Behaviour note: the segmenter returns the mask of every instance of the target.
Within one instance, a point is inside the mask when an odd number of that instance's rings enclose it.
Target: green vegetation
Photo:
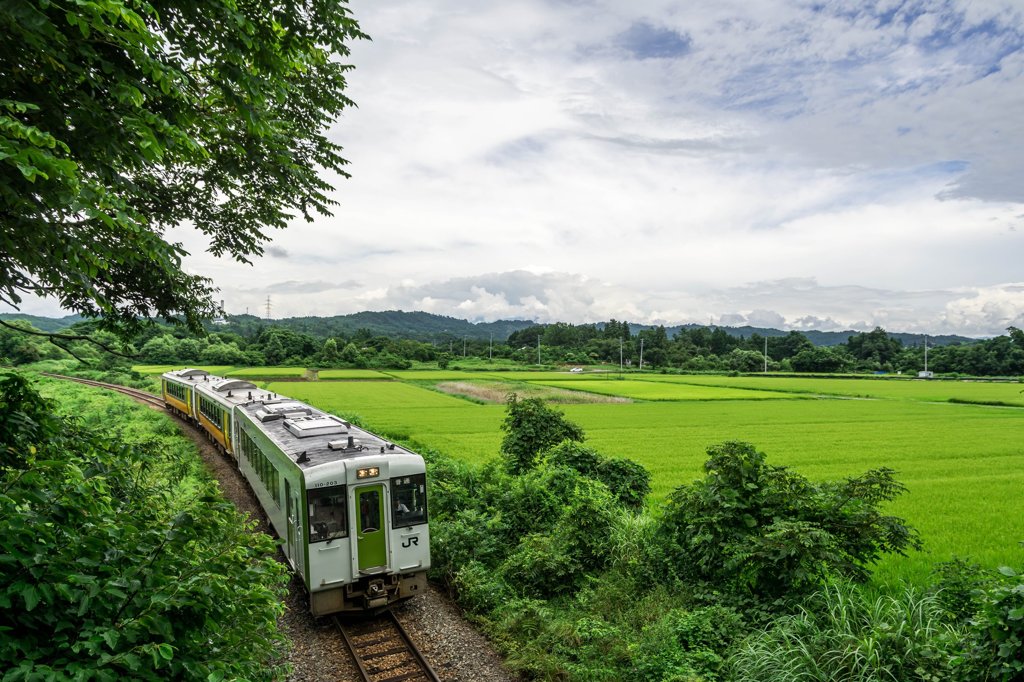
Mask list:
[[[240,369],[231,369],[225,375],[236,378],[257,378],[255,379],[270,378],[289,377],[300,378],[305,376],[306,372],[305,368],[299,367],[249,367]]]
[[[0,663],[7,679],[143,679],[283,679],[287,673],[285,643],[276,624],[288,575],[274,557],[276,546],[269,537],[252,531],[253,524],[220,498],[192,444],[181,437],[169,419],[120,396],[56,382],[43,383],[43,390],[59,402],[41,399],[23,375],[5,374],[0,381],[0,551],[5,566],[0,584]]]
[[[639,400],[663,401],[698,400],[748,400],[771,399],[790,399],[796,396],[782,392],[762,391],[750,391],[737,388],[725,388],[677,383],[646,382],[586,379],[577,381],[569,380],[550,382],[535,382],[568,389],[632,398]]]
[[[967,555],[990,567],[1024,561],[1018,519],[1021,507],[1019,492],[1024,486],[1019,434],[1020,413],[1015,409],[906,400],[735,400],[563,405],[565,416],[585,429],[590,446],[613,457],[633,459],[651,471],[652,502],[662,502],[676,486],[699,475],[707,446],[734,438],[760,444],[778,464],[794,467],[813,481],[839,479],[882,466],[894,469],[909,492],[892,503],[892,510],[921,531],[925,550],[883,560],[877,572],[880,581],[923,580],[936,562]],[[361,417],[373,429],[424,448],[436,449],[473,464],[493,460],[500,451],[503,410],[499,405],[470,403],[407,383],[356,382],[352,383],[279,383],[268,387],[327,409]],[[769,382],[773,390],[792,380],[812,390],[815,382],[845,386],[847,380],[776,379]],[[971,390],[990,388],[997,391],[1014,384],[971,383]],[[742,381],[732,377],[706,377],[715,381]],[[611,382],[627,386],[644,382],[629,380]],[[883,388],[887,381],[863,381]],[[927,388],[930,382],[906,382]]]
[[[377,379],[390,380],[392,377],[384,373],[372,370],[348,369],[328,369],[318,371],[319,379],[326,380],[375,380]]]
[[[861,378],[828,379],[824,378],[761,376],[732,377],[726,376],[690,376],[644,375],[629,378],[650,382],[723,387],[764,391],[770,394],[789,393],[868,398],[911,400],[929,402],[953,402],[1024,406],[1024,384],[1017,382],[990,382],[932,379],[928,380],[886,378],[869,379]]]
[[[614,468],[622,475],[608,475],[610,460],[579,441],[583,434],[560,414],[541,413],[540,406],[513,398],[506,415],[505,431],[524,427],[531,437],[504,451],[504,461],[474,467],[432,452],[433,570],[506,653],[509,666],[529,678],[579,680],[703,681],[752,680],[902,680],[979,682],[1016,680],[1022,669],[1021,627],[1024,580],[1009,568],[997,573],[958,563],[948,565],[938,580],[896,596],[873,596],[861,586],[878,556],[908,551],[918,543],[916,531],[887,509],[905,490],[888,469],[876,469],[838,480],[813,482],[789,469],[767,464],[765,455],[747,443],[729,442],[709,448],[704,477],[676,489],[663,507],[643,507],[647,474],[635,462]],[[542,445],[567,430],[572,438],[550,448]]]
[[[148,376],[160,375],[167,372],[185,368],[186,366],[182,364],[167,364],[163,365],[133,365],[132,370],[140,374]],[[229,365],[190,365],[189,367],[197,369],[202,369],[212,374],[220,376],[224,376],[235,367]]]
[[[509,395],[506,415],[502,425],[503,436],[500,449],[504,457],[505,469],[512,474],[521,474],[535,467],[540,453],[564,441],[573,442],[583,441],[583,431],[579,426],[565,419],[561,413],[547,406],[542,399],[534,398],[519,399],[515,393]]]
[[[538,383],[517,382],[471,379],[460,381],[445,381],[434,383],[417,382],[417,384],[433,388],[444,393],[460,396],[477,402],[498,404],[505,401],[509,393],[513,392],[525,398],[540,398],[549,403],[565,404],[584,403],[630,403],[630,399],[619,396],[601,394],[568,389],[555,384],[548,386]]]
[[[242,260],[261,253],[267,229],[283,227],[291,217],[329,214],[328,184],[319,177],[324,168],[345,176],[340,147],[326,138],[326,129],[351,102],[344,94],[348,43],[364,37],[343,2],[247,3],[219,0],[201,3],[86,0],[70,4],[14,0],[0,14],[0,70],[4,75],[4,97],[0,101],[0,211],[5,221],[0,237],[0,300],[16,306],[26,294],[46,293],[107,329],[125,334],[139,330],[151,317],[183,322],[195,332],[217,312],[211,281],[182,271],[183,247],[164,240],[168,227],[188,223],[207,237],[211,253]]]

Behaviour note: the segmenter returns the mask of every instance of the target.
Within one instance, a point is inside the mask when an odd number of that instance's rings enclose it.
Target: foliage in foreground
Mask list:
[[[195,477],[186,452],[168,450],[160,437],[129,443],[100,428],[89,428],[79,420],[55,416],[55,404],[41,398],[21,375],[4,375],[0,382],[0,555],[4,564],[0,587],[0,666],[8,670],[4,679],[272,679],[284,677],[283,640],[275,625],[286,577],[274,554],[271,538],[252,533],[250,525],[217,495],[215,483]],[[140,419],[161,419],[142,409]]]
[[[4,3],[0,29],[9,38],[0,43],[0,73],[4,73],[4,96],[0,101],[0,210],[5,220],[0,236],[0,299],[16,307],[24,295],[43,291],[110,330],[135,331],[147,317],[183,321],[194,331],[217,312],[209,280],[182,272],[183,246],[164,240],[166,228],[188,221],[208,239],[211,253],[243,260],[261,253],[267,228],[283,227],[295,215],[329,214],[328,185],[317,175],[320,167],[345,175],[339,147],[326,138],[325,130],[351,102],[344,94],[348,66],[335,57],[348,55],[348,43],[364,37],[343,2],[208,2],[87,0],[71,3],[16,0]]]
[[[714,681],[727,679],[727,659],[734,645],[754,628],[793,610],[807,594],[836,576],[865,577],[868,564],[884,552],[902,551],[916,544],[916,534],[900,519],[883,515],[879,508],[903,490],[884,469],[836,483],[812,483],[787,469],[766,465],[764,455],[745,443],[727,443],[710,448],[706,477],[678,490],[662,509],[644,510],[648,473],[635,463],[607,459],[582,444],[582,431],[552,409],[511,398],[503,459],[478,469],[434,454],[430,456],[433,512],[432,549],[435,576],[444,580],[505,651],[510,665],[528,677],[541,679]],[[564,432],[575,436],[556,442]]]
[[[932,682],[954,679],[957,648],[965,636],[965,627],[948,621],[937,598],[910,588],[900,595],[872,598],[862,590],[850,584],[836,583],[825,587],[793,615],[781,617],[769,628],[746,639],[730,661],[731,678],[737,682],[788,681],[827,682],[838,680],[857,682],[896,680],[903,682]]]

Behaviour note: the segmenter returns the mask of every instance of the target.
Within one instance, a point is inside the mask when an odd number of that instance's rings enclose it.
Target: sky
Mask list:
[[[477,321],[513,318],[578,323],[614,319],[668,325],[690,322],[800,329],[871,329],[987,336],[1024,324],[1024,8],[1018,0],[922,2],[734,0],[520,0],[510,3],[452,0],[351,0],[350,8],[371,40],[353,44],[348,94],[359,106],[345,113],[330,132],[350,162],[351,179],[326,176],[335,185],[336,215],[275,232],[264,256],[251,266],[213,258],[198,235],[184,228],[169,235],[189,248],[188,271],[212,277],[228,312],[265,315],[269,295],[272,317],[345,314],[365,310],[419,310]]]

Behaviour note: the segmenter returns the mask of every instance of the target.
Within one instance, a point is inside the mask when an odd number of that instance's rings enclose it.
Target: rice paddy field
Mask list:
[[[179,364],[172,364],[168,365],[136,365],[132,367],[133,370],[148,376],[157,376],[169,371],[183,369],[185,365]],[[195,365],[194,368],[202,369],[216,375],[221,376],[233,369],[233,366],[209,365]]]
[[[369,428],[422,449],[430,448],[476,463],[497,456],[505,407],[499,403],[483,404],[433,390],[436,382],[475,380],[519,382],[628,398],[631,402],[564,404],[558,408],[585,429],[589,444],[606,455],[630,457],[651,470],[654,505],[675,487],[701,476],[707,446],[726,440],[746,440],[767,453],[769,463],[788,466],[813,479],[836,479],[881,467],[891,467],[909,490],[891,508],[921,531],[926,547],[908,558],[886,558],[875,573],[880,582],[924,579],[933,564],[959,555],[989,566],[1024,566],[1024,449],[1024,407],[953,403],[949,399],[1022,406],[1022,384],[900,380],[644,375],[619,380],[607,376],[560,373],[427,371],[423,372],[387,372],[394,381],[271,382],[268,388],[361,421]]]

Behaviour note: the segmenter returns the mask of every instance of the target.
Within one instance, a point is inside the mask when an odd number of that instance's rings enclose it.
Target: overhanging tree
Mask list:
[[[138,330],[141,320],[160,318],[199,330],[202,320],[216,313],[211,280],[182,271],[183,246],[167,239],[168,228],[192,225],[207,237],[211,253],[245,262],[262,252],[269,228],[283,228],[291,217],[330,213],[329,185],[320,176],[320,168],[346,175],[340,147],[326,138],[326,129],[351,102],[344,94],[349,41],[365,37],[343,2],[235,0],[183,1],[80,0],[72,4],[40,0],[2,0],[0,8],[0,176],[0,300],[17,307],[26,295],[52,295],[66,308],[100,320],[103,328],[124,334]]]

